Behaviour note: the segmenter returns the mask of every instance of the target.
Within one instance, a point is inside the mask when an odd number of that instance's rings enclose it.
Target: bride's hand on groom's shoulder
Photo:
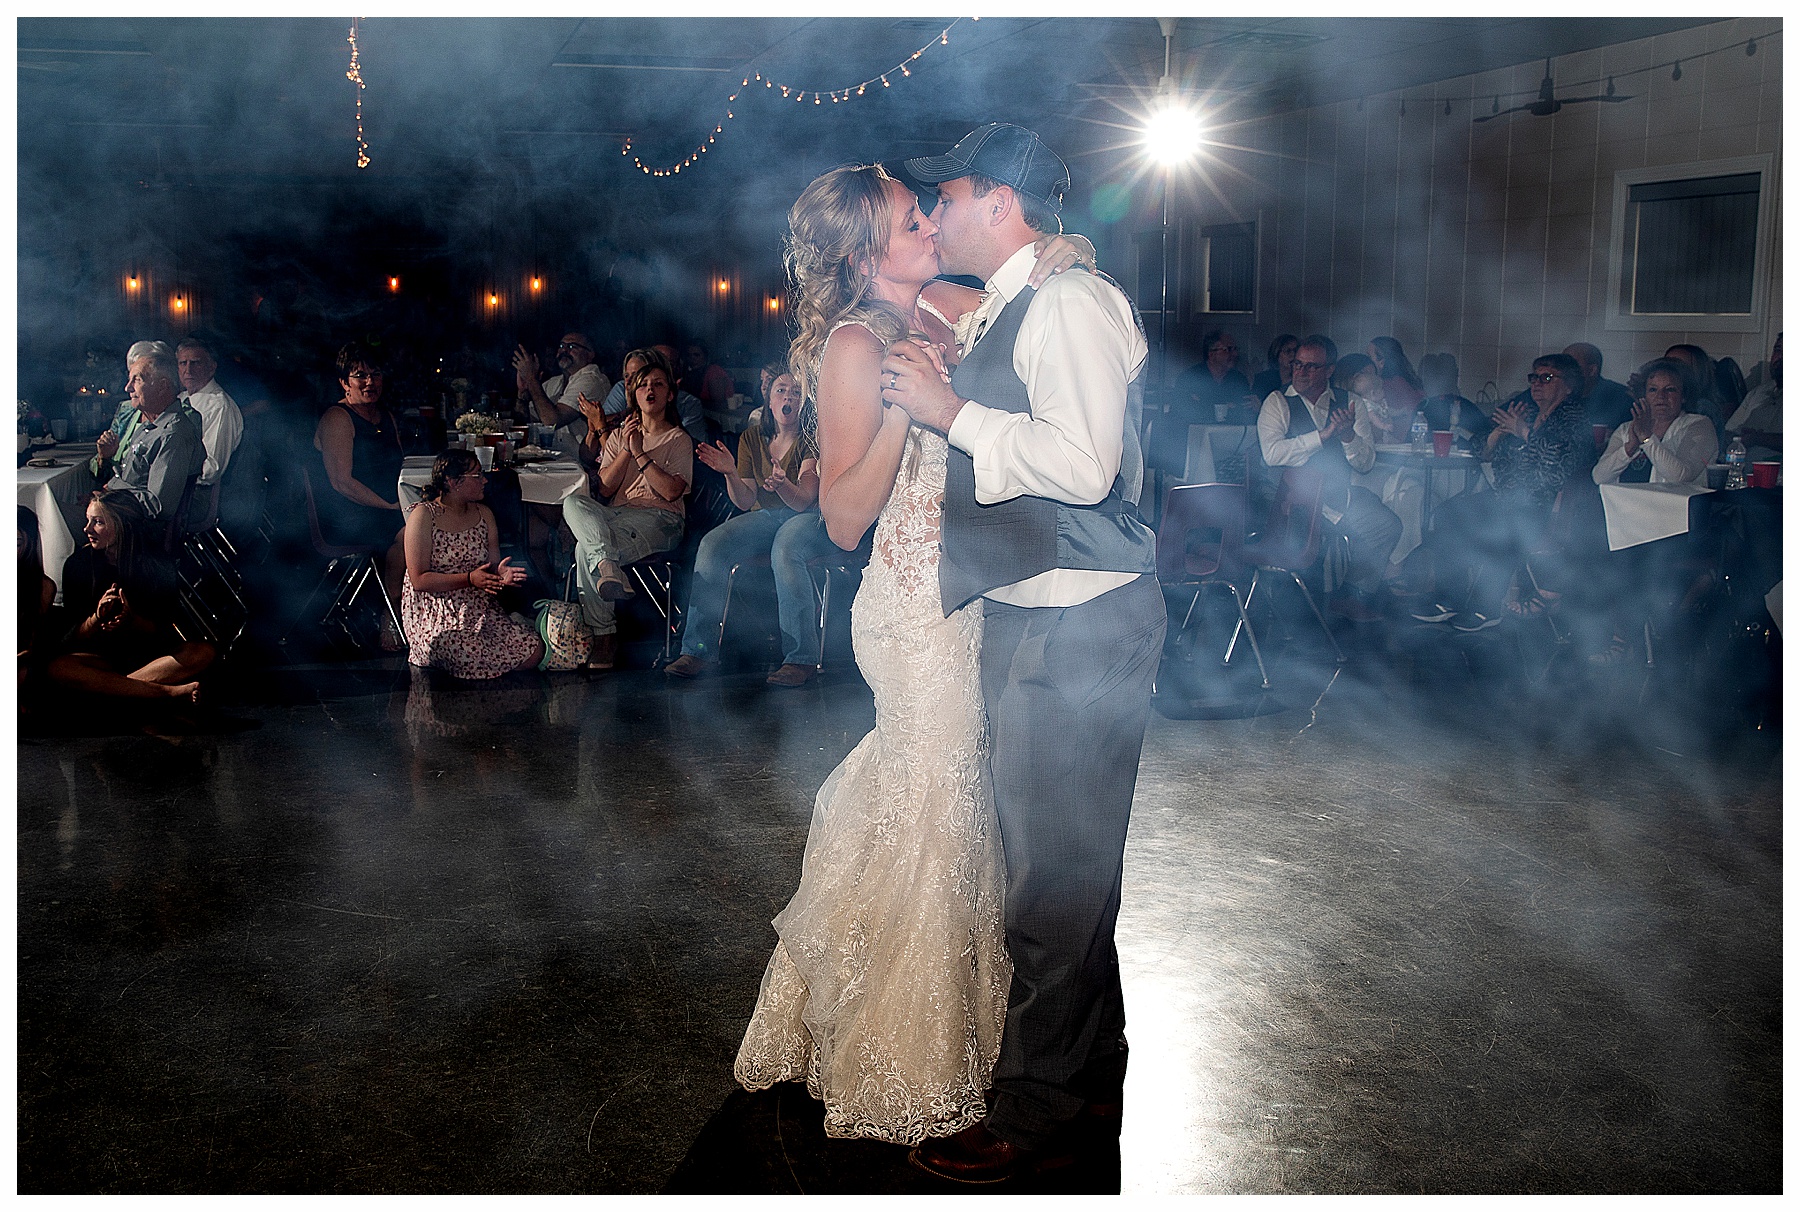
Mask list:
[[[1071,267],[1078,265],[1091,271],[1097,267],[1096,249],[1086,237],[1073,233],[1044,237],[1035,242],[1036,262],[1026,284],[1035,290],[1052,277]]]

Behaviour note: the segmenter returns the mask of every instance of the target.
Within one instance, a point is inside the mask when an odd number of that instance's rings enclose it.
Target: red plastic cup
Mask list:
[[[1446,457],[1451,453],[1452,443],[1454,435],[1452,431],[1432,431],[1432,438],[1435,455],[1440,458]]]
[[[1768,489],[1776,487],[1780,466],[1779,462],[1754,462],[1751,467],[1748,479],[1749,487]]]

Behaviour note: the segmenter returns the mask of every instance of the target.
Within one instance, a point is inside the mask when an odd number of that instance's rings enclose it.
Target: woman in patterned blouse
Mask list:
[[[1548,354],[1533,361],[1528,393],[1495,410],[1493,424],[1481,457],[1492,464],[1495,492],[1456,496],[1439,508],[1431,543],[1441,594],[1453,594],[1466,581],[1468,588],[1459,611],[1440,604],[1414,617],[1429,621],[1445,621],[1455,614],[1457,630],[1480,631],[1513,617],[1539,614],[1552,606],[1557,594],[1539,589],[1547,568],[1536,566],[1523,592],[1507,593],[1526,555],[1539,547],[1554,504],[1566,485],[1592,484],[1587,474],[1595,461],[1595,442],[1577,391],[1582,381],[1580,366],[1565,354]]]

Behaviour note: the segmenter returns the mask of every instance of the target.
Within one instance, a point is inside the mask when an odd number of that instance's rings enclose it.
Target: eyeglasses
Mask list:
[[[1562,376],[1556,373],[1534,373],[1527,376],[1529,382],[1533,384],[1548,384],[1560,380]]]
[[[591,347],[579,343],[563,342],[557,345],[558,351],[567,350],[584,350],[592,352]]]
[[[382,378],[384,372],[378,370],[362,371],[358,370],[353,372],[347,376],[349,380],[368,381]]]
[[[1331,364],[1327,362],[1317,362],[1301,361],[1297,360],[1294,364],[1294,371],[1321,371],[1327,369]]]

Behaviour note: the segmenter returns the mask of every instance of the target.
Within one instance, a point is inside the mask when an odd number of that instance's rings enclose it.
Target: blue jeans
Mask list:
[[[603,505],[586,496],[572,495],[563,500],[563,517],[576,539],[576,562],[578,594],[586,623],[595,635],[615,634],[617,630],[614,603],[600,596],[597,590],[598,572],[602,560],[624,565],[679,546],[685,530],[685,516],[661,509]]]
[[[726,607],[727,583],[731,567],[767,552],[776,582],[778,615],[783,641],[783,663],[816,666],[821,657],[813,583],[806,564],[813,557],[839,551],[827,536],[821,515],[815,510],[798,513],[786,508],[763,508],[731,518],[708,533],[698,548],[682,653],[705,658],[716,657],[720,621]]]

